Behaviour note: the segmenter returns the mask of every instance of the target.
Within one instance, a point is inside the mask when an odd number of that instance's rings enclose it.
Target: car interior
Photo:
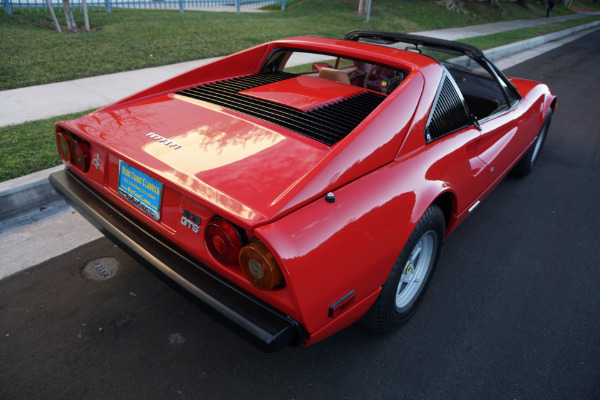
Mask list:
[[[469,111],[480,120],[484,119],[491,115],[509,108],[507,100],[502,89],[496,80],[488,74],[481,73],[477,73],[450,63],[443,63],[457,84],[462,94]]]
[[[385,94],[390,94],[396,89],[408,74],[404,71],[381,65],[359,60],[324,54],[290,50],[282,50],[274,53],[269,59],[263,68],[262,72],[268,72],[281,71],[326,79],[363,88]]]
[[[263,68],[262,72],[270,72],[281,71],[326,79],[363,88],[387,95],[393,92],[407,76],[407,72],[390,67],[365,61],[324,54],[285,49],[273,53]],[[446,68],[456,83],[471,114],[479,120],[483,120],[495,114],[509,109],[517,99],[516,95],[511,99],[499,80],[486,69],[472,59],[462,56],[457,57],[456,52],[445,53],[438,48],[432,50],[425,47],[408,46],[406,50],[423,54],[433,58]]]

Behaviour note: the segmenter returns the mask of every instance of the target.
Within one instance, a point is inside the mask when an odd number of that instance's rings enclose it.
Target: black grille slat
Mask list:
[[[191,97],[206,101],[228,108],[233,109],[239,112],[280,125],[300,133],[306,129],[312,129],[318,132],[320,137],[329,138],[333,139],[327,130],[318,125],[310,124],[306,124],[303,118],[301,111],[296,110],[275,104],[241,95],[234,95],[229,99],[225,99],[214,96],[197,96],[192,94]],[[260,107],[265,103],[275,106],[271,108],[284,108],[283,112],[277,113],[268,109],[264,110]],[[254,102],[259,104],[250,104]]]
[[[207,100],[211,102],[249,114],[256,117],[268,120],[274,119],[273,123],[284,124],[291,118],[297,120],[296,123],[292,122],[291,125],[294,130],[299,130],[311,128],[316,130],[328,137],[328,131],[317,125],[307,125],[303,123],[305,113],[288,107],[242,95],[235,93],[228,93],[230,98],[222,98],[212,93],[193,90],[192,97]],[[280,111],[281,114],[274,114],[268,111],[274,110]],[[266,105],[265,109],[260,108]],[[354,127],[350,127],[350,130]]]
[[[445,76],[442,83],[426,132],[428,141],[434,140],[439,138],[468,125],[468,117],[462,101],[459,95],[451,82],[447,76]]]
[[[270,73],[246,76],[208,83],[177,92],[177,94],[218,105],[283,127],[328,145],[332,145],[346,136],[354,129],[384,100],[386,96],[367,91],[348,98],[323,105],[307,111],[303,111],[287,106],[241,94],[238,92],[296,77],[299,75],[282,72]]]
[[[246,96],[235,93],[228,93],[228,97],[223,97],[209,91],[199,91],[195,89],[189,89],[188,96],[206,101],[242,112],[249,115],[279,124],[285,123],[285,119],[292,119],[290,124],[297,129],[306,129],[310,128],[326,134],[328,131],[320,125],[310,124],[306,125],[306,120],[308,120],[307,113],[285,106]],[[325,121],[321,119],[319,122],[325,124],[330,124],[341,123],[337,121]],[[348,125],[347,130],[351,131],[357,124],[353,126],[342,121],[342,125]],[[334,129],[339,131],[340,129],[333,125]]]

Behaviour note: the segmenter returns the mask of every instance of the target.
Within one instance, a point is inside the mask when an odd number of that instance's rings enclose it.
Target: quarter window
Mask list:
[[[452,79],[445,73],[442,78],[441,84],[438,90],[425,132],[426,136],[426,141],[430,142],[464,127],[470,125],[470,119],[461,94]]]

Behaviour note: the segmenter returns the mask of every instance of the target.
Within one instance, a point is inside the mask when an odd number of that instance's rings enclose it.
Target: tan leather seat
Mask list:
[[[350,84],[350,80],[347,73],[343,71],[333,68],[323,67],[319,69],[319,78],[322,78],[343,83]]]

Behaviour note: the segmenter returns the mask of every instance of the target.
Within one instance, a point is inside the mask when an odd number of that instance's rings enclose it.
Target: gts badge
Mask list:
[[[180,221],[183,226],[185,226],[195,233],[199,233],[201,221],[201,218],[193,213],[186,209],[183,209],[182,215]]]

